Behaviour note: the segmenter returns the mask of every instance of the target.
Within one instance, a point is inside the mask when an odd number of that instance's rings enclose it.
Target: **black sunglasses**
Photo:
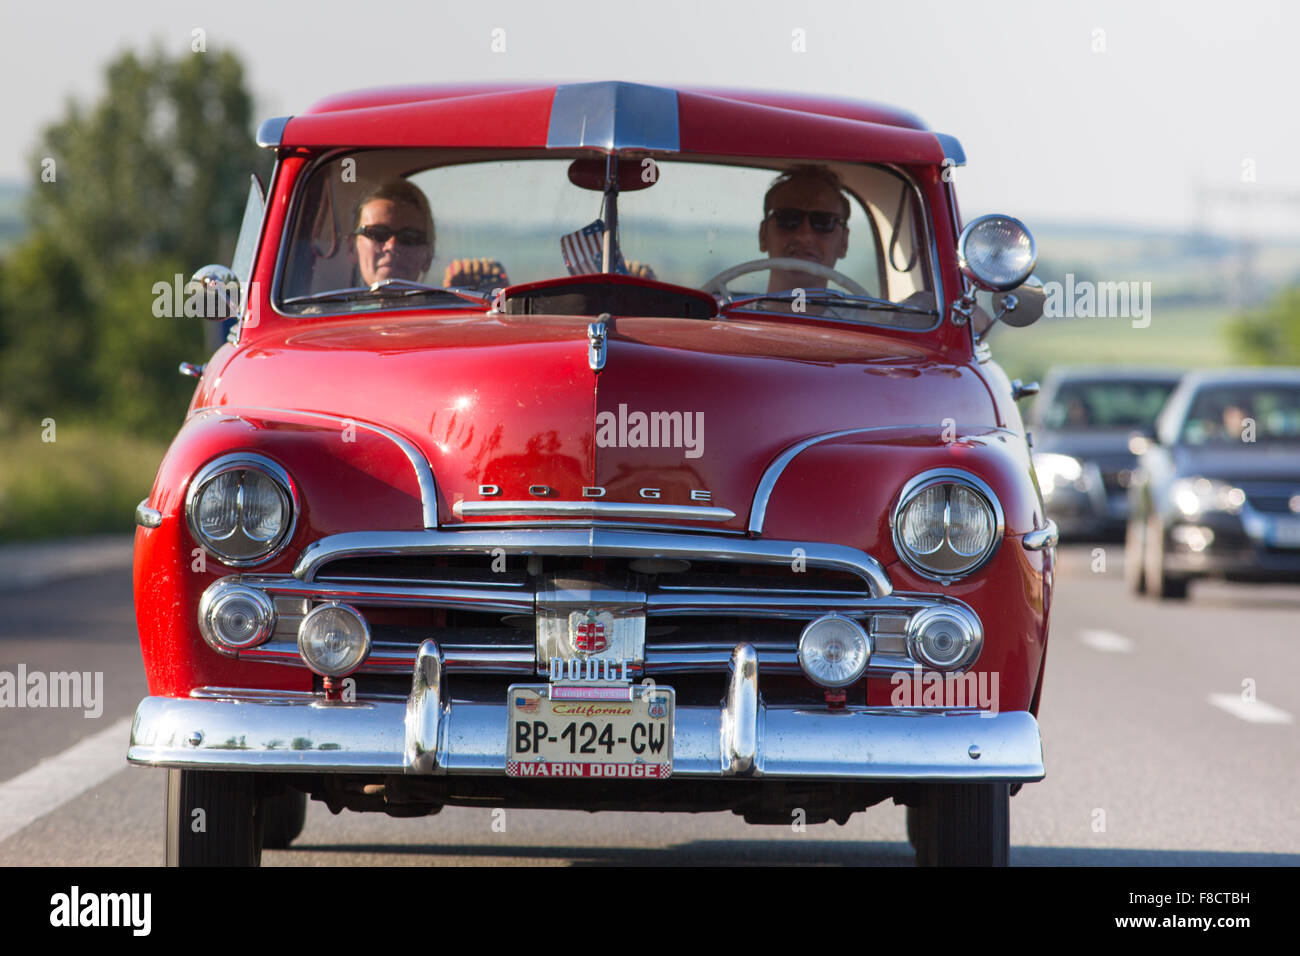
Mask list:
[[[782,231],[794,231],[800,228],[806,216],[815,233],[826,234],[833,232],[836,226],[845,222],[844,217],[833,213],[821,211],[810,211],[794,208],[771,209],[768,215]]]
[[[382,245],[387,243],[390,238],[396,237],[398,244],[406,246],[417,246],[426,245],[428,241],[426,233],[422,230],[411,228],[395,230],[383,225],[368,225],[356,229],[354,234],[363,236],[372,241]]]

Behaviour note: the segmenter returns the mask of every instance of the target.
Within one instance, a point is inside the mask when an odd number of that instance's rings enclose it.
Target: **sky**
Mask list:
[[[69,98],[89,103],[102,91],[104,66],[125,48],[190,53],[195,30],[202,30],[208,53],[231,48],[243,59],[259,117],[291,114],[334,92],[412,82],[623,79],[635,82],[806,91],[882,102],[906,108],[962,142],[970,164],[955,176],[965,215],[1000,211],[1033,221],[1110,223],[1300,238],[1300,127],[1295,110],[1300,4],[1256,0],[1228,3],[1139,1],[1080,4],[1002,0],[921,0],[834,2],[631,0],[426,2],[319,0],[304,4],[263,0],[22,3],[0,0],[0,85],[5,135],[0,142],[0,180],[31,180],[40,169],[31,155],[42,127],[62,116]],[[1198,203],[1202,186],[1223,198]]]

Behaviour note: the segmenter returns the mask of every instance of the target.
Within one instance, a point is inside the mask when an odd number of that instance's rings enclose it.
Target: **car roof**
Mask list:
[[[1189,373],[1183,383],[1183,391],[1189,391],[1209,386],[1225,385],[1300,384],[1300,367],[1239,367],[1196,370]]]
[[[270,147],[445,147],[633,151],[738,156],[806,158],[810,160],[963,165],[965,153],[955,138],[931,131],[912,113],[875,103],[808,94],[670,87],[611,81],[572,83],[512,83],[391,87],[340,94],[315,103],[305,114],[268,120],[259,131],[258,143]]]
[[[1114,382],[1163,382],[1173,384],[1178,382],[1187,374],[1184,370],[1172,368],[1129,366],[1054,366],[1049,369],[1046,379],[1050,385],[1059,385],[1078,381]]]

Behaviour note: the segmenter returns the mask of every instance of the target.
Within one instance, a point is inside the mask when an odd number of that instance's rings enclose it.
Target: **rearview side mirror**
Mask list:
[[[229,267],[218,264],[211,264],[198,269],[186,287],[192,296],[195,286],[199,287],[201,303],[201,317],[210,320],[222,320],[238,318],[241,312],[240,284],[234,272]]]

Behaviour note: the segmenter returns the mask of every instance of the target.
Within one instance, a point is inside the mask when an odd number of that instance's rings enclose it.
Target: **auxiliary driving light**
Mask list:
[[[870,638],[866,632],[856,621],[837,614],[828,614],[809,623],[802,631],[798,646],[798,662],[808,678],[820,686],[832,688],[844,687],[856,681],[864,672],[872,652]]]
[[[273,602],[265,592],[235,582],[230,579],[224,579],[215,583],[204,592],[199,604],[199,624],[202,635],[209,646],[221,653],[234,657],[238,651],[259,645],[270,638],[274,630],[276,614]]]
[[[982,642],[982,627],[977,617],[963,607],[955,605],[928,606],[911,617],[907,630],[908,649],[912,658],[932,667],[947,670],[959,668],[971,662],[978,655]]]
[[[329,602],[313,609],[304,617],[299,627],[298,648],[302,657],[312,671],[325,677],[343,677],[355,671],[367,658],[371,649],[370,631],[367,623],[360,613],[349,605],[338,602]]]

